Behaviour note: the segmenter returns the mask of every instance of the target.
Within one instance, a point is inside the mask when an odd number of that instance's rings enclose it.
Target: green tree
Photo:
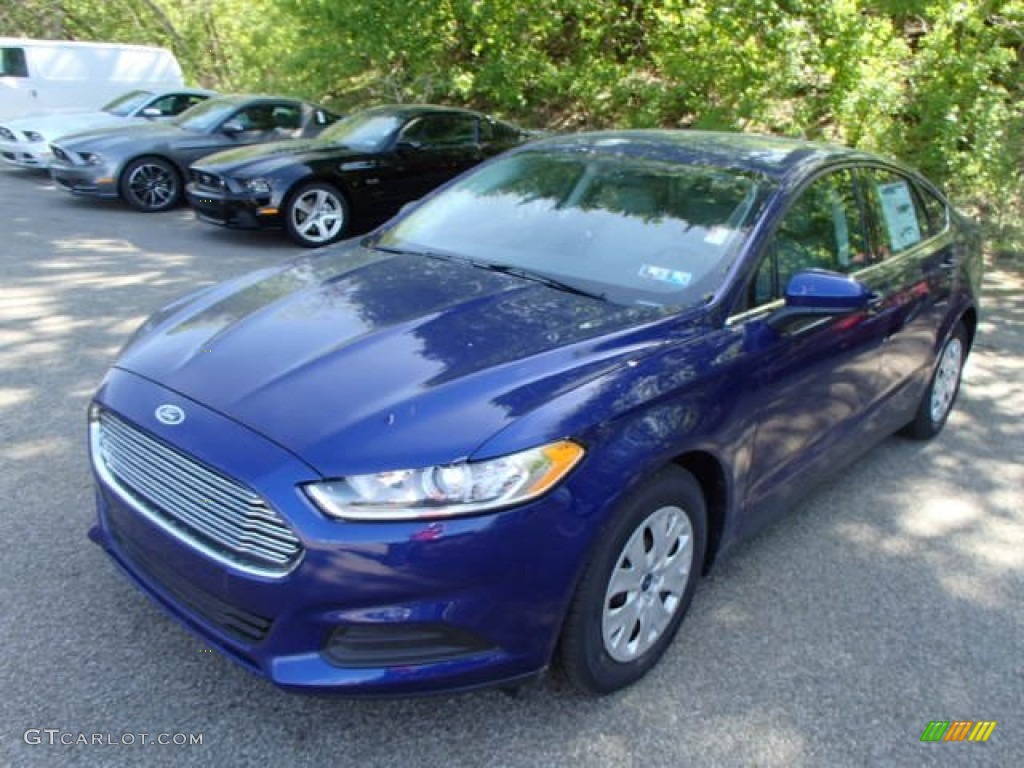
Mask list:
[[[435,101],[479,107],[533,126],[560,129],[663,126],[766,131],[832,140],[896,155],[917,166],[998,223],[1018,221],[1022,212],[1024,149],[1024,0],[618,0],[537,0],[529,4],[504,0],[135,0],[24,0],[0,8],[0,25],[6,34],[153,43],[172,47],[192,81],[223,89],[295,93],[345,110],[383,101]]]

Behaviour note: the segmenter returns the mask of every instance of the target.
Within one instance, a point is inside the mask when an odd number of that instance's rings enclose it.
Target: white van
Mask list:
[[[112,43],[94,43],[21,39],[0,37],[0,121],[29,114],[77,109],[98,109],[116,97],[132,89],[159,90],[183,86],[181,67],[172,52],[162,48]]]

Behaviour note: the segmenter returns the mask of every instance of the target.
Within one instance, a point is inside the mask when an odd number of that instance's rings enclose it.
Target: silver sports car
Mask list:
[[[174,206],[182,199],[183,180],[191,163],[215,151],[252,144],[315,136],[339,116],[319,106],[291,98],[264,96],[227,96],[210,99],[189,109],[171,121],[160,124],[133,125],[94,130],[63,137],[51,146],[53,154],[49,172],[57,185],[75,194],[106,198],[122,198],[137,210],[148,212],[164,211]]]
[[[124,126],[129,124],[168,120],[197,104],[218,94],[212,91],[186,88],[158,91],[135,90],[124,93],[98,110],[80,110],[37,114],[10,120],[0,123],[0,160],[9,164],[26,168],[46,170],[52,158],[50,144],[64,135],[104,127]]]

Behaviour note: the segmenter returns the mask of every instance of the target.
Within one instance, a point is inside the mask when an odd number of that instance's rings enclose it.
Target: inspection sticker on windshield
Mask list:
[[[639,271],[639,276],[682,287],[688,286],[692,278],[692,273],[680,271],[643,263]]]

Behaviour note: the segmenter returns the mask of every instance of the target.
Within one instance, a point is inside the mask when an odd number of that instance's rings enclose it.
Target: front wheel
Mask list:
[[[137,210],[145,212],[158,212],[167,210],[177,205],[181,197],[182,187],[181,179],[177,169],[169,162],[159,157],[144,157],[131,162],[121,174],[120,185],[121,194],[128,204]]]
[[[576,687],[588,693],[606,694],[634,683],[656,664],[674,637],[687,610],[703,566],[707,536],[706,505],[700,485],[688,471],[668,466],[633,492],[620,505],[609,528],[598,543],[574,595],[563,629],[558,656],[565,674]]]
[[[287,232],[293,241],[305,247],[320,247],[334,242],[343,236],[348,226],[348,204],[343,195],[334,187],[326,183],[314,182],[302,186],[289,198],[285,212]]]
[[[932,438],[942,430],[954,405],[961,384],[962,372],[968,349],[967,334],[963,324],[959,323],[943,347],[930,383],[920,402],[914,419],[903,428],[902,433],[911,439],[924,440]]]

